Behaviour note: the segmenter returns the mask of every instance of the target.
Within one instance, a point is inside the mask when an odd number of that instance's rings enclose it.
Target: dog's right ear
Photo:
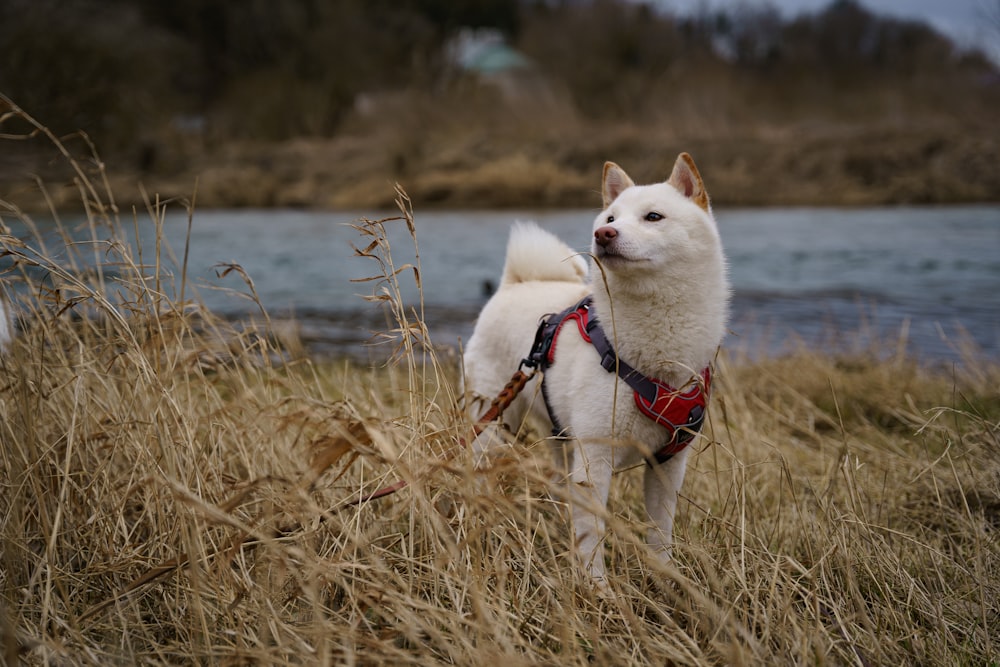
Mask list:
[[[603,171],[602,189],[603,199],[603,208],[608,208],[613,201],[617,198],[622,191],[634,185],[634,183],[624,170],[616,164],[610,161],[605,163]]]

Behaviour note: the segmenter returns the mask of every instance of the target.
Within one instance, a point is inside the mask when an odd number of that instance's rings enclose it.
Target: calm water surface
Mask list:
[[[818,348],[864,347],[874,342],[893,352],[903,339],[909,352],[931,362],[957,359],[956,345],[971,341],[992,359],[1000,358],[1000,205],[980,206],[867,209],[724,209],[715,211],[729,262],[734,295],[731,331],[727,344],[756,355],[780,353],[800,344]],[[378,273],[375,261],[355,256],[352,246],[364,247],[368,242],[350,225],[366,214],[270,210],[206,211],[195,213],[188,263],[189,281],[212,309],[238,318],[253,311],[244,282],[234,275],[219,279],[216,264],[236,262],[252,276],[256,290],[271,315],[297,319],[307,343],[317,353],[358,353],[373,331],[384,326],[385,314],[362,298],[377,289],[377,283],[351,281]],[[456,344],[467,337],[490,284],[498,282],[509,228],[513,220],[534,220],[582,251],[588,248],[594,211],[417,212],[415,217],[419,257],[402,221],[388,222],[394,265],[420,264],[426,320],[436,344]],[[183,255],[187,216],[178,215],[165,220],[164,233],[177,258]],[[416,304],[420,296],[409,271],[400,277],[405,299]],[[139,238],[147,257],[154,246],[152,225],[141,227]]]

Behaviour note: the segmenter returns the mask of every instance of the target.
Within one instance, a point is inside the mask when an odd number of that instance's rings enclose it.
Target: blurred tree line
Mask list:
[[[126,146],[183,117],[209,123],[219,139],[276,139],[335,135],[361,94],[403,90],[433,91],[453,79],[446,44],[464,27],[497,29],[569,97],[575,110],[585,119],[604,121],[625,114],[633,121],[664,119],[678,90],[702,91],[705,98],[740,113],[780,114],[807,107],[846,114],[880,113],[860,102],[865,92],[890,87],[898,92],[896,110],[905,113],[958,96],[995,103],[997,69],[981,54],[964,52],[925,24],[874,15],[853,0],[835,0],[820,12],[785,21],[774,8],[739,5],[736,9],[681,18],[636,1],[603,0],[229,0],[0,0],[0,90],[60,133],[83,128],[103,146]]]

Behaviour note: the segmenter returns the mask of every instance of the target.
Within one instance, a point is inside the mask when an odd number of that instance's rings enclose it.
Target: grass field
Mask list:
[[[381,226],[410,223],[404,200],[400,221],[359,223],[358,247],[372,258],[373,308],[387,308],[398,327],[384,335],[394,352],[383,367],[312,359],[267,329],[227,323],[198,307],[185,281],[183,249],[147,248],[137,257],[124,242],[134,224],[157,224],[163,209],[152,198],[146,211],[118,212],[95,159],[92,167],[72,161],[94,240],[57,257],[38,240],[0,236],[11,270],[3,279],[6,292],[17,282],[22,333],[0,356],[0,531],[0,652],[7,664],[491,664],[997,664],[1000,657],[1000,366],[974,357],[950,370],[922,368],[905,357],[879,354],[834,358],[808,352],[756,362],[722,354],[708,431],[692,457],[678,512],[673,563],[660,566],[645,550],[639,469],[619,473],[612,491],[606,547],[610,593],[601,596],[572,565],[563,494],[550,480],[545,448],[530,436],[489,470],[475,471],[461,441],[470,427],[458,408],[456,355],[429,344],[418,307],[403,308],[397,286],[419,274],[394,265]],[[402,479],[410,485],[390,497],[358,505],[361,496]],[[31,221],[10,201],[0,215]]]

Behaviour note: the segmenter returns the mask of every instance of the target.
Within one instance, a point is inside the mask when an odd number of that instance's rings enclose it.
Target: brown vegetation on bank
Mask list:
[[[290,206],[364,209],[391,206],[392,183],[401,183],[420,206],[476,207],[593,206],[597,169],[612,158],[649,181],[667,173],[666,156],[690,150],[712,175],[713,196],[720,205],[753,205],[945,203],[1000,200],[1000,145],[995,110],[1000,107],[1000,72],[980,54],[964,52],[926,25],[874,15],[855,2],[840,0],[814,14],[785,20],[772,9],[737,9],[683,18],[625,1],[542,3],[495,0],[473,3],[291,0],[245,7],[215,0],[168,3],[140,0],[11,3],[0,9],[0,37],[16,55],[0,73],[0,92],[63,134],[83,130],[116,159],[109,176],[122,192],[134,192],[136,183],[167,196],[190,197],[196,188],[201,206]],[[46,143],[28,140],[0,154],[0,195],[43,205],[32,175],[42,175],[58,201],[75,202],[75,190],[56,187],[72,180]],[[489,29],[528,60],[500,72],[461,65],[454,50],[467,29]],[[90,152],[83,140],[66,143],[82,157]]]

